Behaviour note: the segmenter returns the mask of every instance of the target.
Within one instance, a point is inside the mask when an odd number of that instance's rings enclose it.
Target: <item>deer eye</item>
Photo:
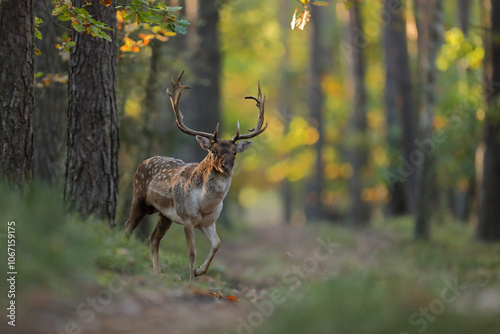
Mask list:
[[[214,149],[210,150],[210,152],[214,155],[216,155],[216,153]]]

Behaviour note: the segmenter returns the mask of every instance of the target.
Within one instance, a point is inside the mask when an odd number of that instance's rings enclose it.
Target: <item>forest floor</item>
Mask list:
[[[20,332],[41,333],[198,333],[202,330],[206,333],[246,333],[254,324],[260,326],[270,314],[269,302],[263,302],[264,311],[258,308],[262,301],[270,298],[270,291],[277,286],[287,285],[283,289],[294,289],[305,280],[309,281],[334,274],[333,270],[326,274],[335,261],[324,257],[330,257],[327,246],[333,251],[339,245],[326,238],[318,245],[318,230],[274,226],[259,228],[249,234],[250,238],[239,237],[237,241],[223,240],[223,245],[217,254],[208,274],[195,278],[195,283],[180,282],[186,278],[177,274],[155,277],[152,270],[144,275],[119,275],[107,285],[101,286],[89,285],[84,288],[85,293],[67,298],[52,294],[43,290],[38,290],[24,300],[27,311],[26,316],[18,320]],[[319,259],[311,260],[307,271],[303,270],[293,272],[294,267],[302,267],[302,261],[307,258],[314,259],[314,250],[319,247]],[[379,247],[386,244],[382,239],[366,247]],[[287,298],[286,293],[278,298],[278,302]],[[368,249],[360,250],[360,257]],[[204,257],[203,252],[198,252],[198,257]],[[250,314],[256,311],[262,315]],[[168,242],[168,234],[163,242]],[[288,271],[287,278],[282,274]],[[174,281],[167,284],[162,281]]]
[[[441,225],[433,230],[433,239],[429,242],[414,242],[411,238],[412,219],[406,219],[376,222],[366,229],[355,231],[331,224],[313,224],[297,228],[276,225],[221,233],[222,245],[206,275],[196,278],[194,283],[187,282],[187,255],[182,229],[173,227],[164,238],[160,247],[161,277],[153,274],[147,241],[139,238],[123,239],[123,231],[113,230],[95,233],[97,225],[76,223],[61,231],[58,227],[47,233],[47,225],[43,226],[44,244],[33,243],[23,252],[37,255],[33,262],[26,261],[29,265],[24,274],[31,283],[21,283],[22,294],[18,299],[18,313],[16,331],[2,323],[0,329],[2,333],[228,333],[384,333],[495,333],[500,326],[500,245],[478,244],[473,238],[473,227],[454,223]],[[197,265],[203,262],[209,244],[197,235]],[[29,238],[27,230],[19,234]]]

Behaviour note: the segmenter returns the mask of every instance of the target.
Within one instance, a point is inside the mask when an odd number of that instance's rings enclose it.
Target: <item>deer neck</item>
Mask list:
[[[202,194],[208,197],[219,198],[223,199],[227,193],[230,187],[232,178],[232,171],[228,173],[222,173],[217,170],[215,166],[215,162],[213,156],[209,153],[199,164],[196,169],[195,173],[200,177],[202,184]]]

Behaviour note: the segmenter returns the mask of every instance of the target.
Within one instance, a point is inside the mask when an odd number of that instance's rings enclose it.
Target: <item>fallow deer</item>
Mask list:
[[[191,88],[180,83],[184,70],[178,77],[176,81],[172,80],[172,93],[167,88],[167,93],[170,97],[178,128],[184,133],[194,136],[202,148],[208,151],[207,156],[199,163],[187,163],[173,158],[157,156],[143,161],[136,169],[133,182],[133,198],[131,207],[130,216],[125,226],[125,233],[128,238],[141,221],[144,216],[158,212],[159,216],[158,222],[149,239],[154,271],[159,274],[160,270],[158,251],[161,240],[173,222],[183,225],[188,248],[189,266],[189,278],[191,282],[195,277],[206,273],[215,254],[220,246],[220,240],[216,231],[216,222],[223,208],[223,201],[230,188],[236,154],[241,153],[248,149],[253,142],[248,140],[266,131],[268,122],[264,125],[264,114],[265,94],[262,98],[260,82],[258,86],[258,97],[248,96],[244,99],[252,99],[256,101],[259,112],[256,126],[247,134],[240,134],[240,126],[238,121],[236,134],[229,140],[218,138],[218,123],[213,134],[189,129],[183,122],[183,116],[179,108],[179,101],[183,90]],[[194,265],[196,254],[194,234],[195,227],[199,229],[211,243],[211,249],[204,263],[195,270]]]

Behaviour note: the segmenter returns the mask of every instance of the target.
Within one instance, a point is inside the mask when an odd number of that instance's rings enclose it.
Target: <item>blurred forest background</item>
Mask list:
[[[106,209],[104,215],[93,209],[75,209],[108,218],[121,224],[126,220],[131,199],[133,172],[140,161],[155,155],[173,156],[188,161],[200,161],[205,153],[192,138],[183,135],[176,127],[166,91],[172,77],[186,69],[185,82],[192,87],[182,102],[187,125],[202,131],[212,131],[220,120],[224,137],[234,135],[237,119],[247,128],[254,122],[255,109],[242,97],[255,94],[259,79],[267,96],[266,115],[271,127],[255,143],[250,151],[238,157],[232,189],[227,198],[222,223],[229,225],[242,214],[252,223],[272,221],[297,226],[320,220],[353,226],[366,226],[372,219],[411,214],[415,221],[414,236],[428,239],[430,222],[440,223],[451,220],[480,226],[477,236],[486,240],[500,238],[498,218],[479,224],[484,154],[491,145],[485,144],[490,97],[497,95],[491,79],[496,58],[488,56],[493,42],[490,25],[491,4],[487,1],[336,1],[332,2],[256,1],[174,1],[167,5],[183,7],[176,14],[190,22],[185,35],[145,25],[138,25],[123,8],[117,11],[115,40],[118,48],[116,71],[116,111],[119,128],[119,156],[114,176],[119,192],[109,195],[114,204]],[[85,197],[70,185],[74,162],[66,124],[77,124],[67,118],[67,89],[70,48],[66,43],[69,32],[51,22],[44,2],[37,2],[37,15],[44,20],[39,28],[44,38],[35,44],[41,53],[36,59],[37,88],[33,124],[33,178],[56,184],[66,183],[66,197]],[[73,103],[69,104],[81,108],[91,96]],[[292,15],[297,29],[291,29]],[[498,157],[485,160],[495,164]]]
[[[132,332],[197,332],[209,322],[213,332],[228,327],[241,333],[260,327],[263,333],[336,330],[346,333],[424,332],[493,332],[498,329],[500,302],[498,245],[481,241],[500,241],[500,122],[498,100],[500,89],[500,19],[500,2],[493,0],[413,0],[346,1],[245,0],[97,1],[90,6],[86,0],[27,1],[0,0],[0,171],[3,181],[0,196],[1,224],[15,219],[21,308],[31,332],[74,329],[72,319],[90,334],[123,328]],[[223,244],[208,274],[188,285],[186,245],[181,229],[171,228],[160,248],[162,277],[153,276],[147,239],[153,222],[141,223],[139,237],[125,240],[122,228],[129,215],[134,170],[141,161],[157,154],[199,163],[206,154],[194,139],[178,130],[166,90],[183,69],[183,83],[193,88],[184,93],[181,104],[187,127],[211,133],[220,121],[222,138],[234,136],[238,119],[244,130],[254,125],[258,109],[243,97],[256,94],[259,80],[266,98],[266,119],[270,125],[236,161],[233,180],[218,224]],[[101,309],[81,314],[81,306],[88,296],[100,296]],[[208,241],[197,237],[200,255],[208,252]],[[321,260],[312,256],[319,244],[328,254]],[[274,302],[267,312],[276,290],[290,303]],[[106,286],[112,292],[110,301],[99,295]],[[120,281],[127,287],[117,292],[110,288]],[[258,326],[250,320],[257,310],[261,316]],[[233,307],[234,299],[241,301],[241,308]]]

